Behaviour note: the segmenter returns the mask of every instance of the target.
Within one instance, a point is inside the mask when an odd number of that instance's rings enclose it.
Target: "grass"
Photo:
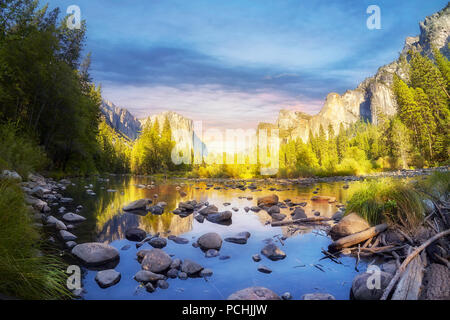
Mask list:
[[[418,183],[416,187],[419,190],[427,196],[437,200],[444,196],[444,197],[448,195],[450,191],[450,172],[442,172],[436,171],[425,180]]]
[[[346,213],[355,212],[365,219],[371,224],[374,225],[385,222],[392,224],[400,225],[412,231],[418,227],[423,221],[425,211],[423,201],[423,196],[420,191],[416,190],[412,183],[407,181],[400,181],[392,179],[381,179],[368,181],[362,184],[360,188],[353,194],[347,206]]]
[[[30,212],[24,202],[23,193],[19,186],[12,181],[0,180],[0,293],[7,296],[23,299],[61,299],[70,297],[70,293],[66,288],[66,279],[65,266],[58,257],[41,253],[44,249],[40,241],[40,234],[34,226]]]

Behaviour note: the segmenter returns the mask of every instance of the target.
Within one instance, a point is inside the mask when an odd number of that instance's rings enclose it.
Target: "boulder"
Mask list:
[[[334,296],[330,294],[326,293],[309,293],[311,294],[306,294],[302,296],[302,300],[336,300]]]
[[[274,292],[266,288],[262,287],[250,287],[236,292],[230,295],[227,299],[228,300],[281,300],[281,298]]]
[[[150,271],[144,270],[140,270],[135,274],[134,279],[138,282],[144,283],[151,282],[155,282],[159,280],[164,280],[165,278],[165,276],[163,275],[154,273]]]
[[[175,260],[174,258],[170,267],[172,269],[180,269],[182,262],[180,259],[176,258]]]
[[[276,205],[272,206],[268,209],[267,213],[268,211],[268,214],[272,215],[275,214],[280,213],[280,207]]]
[[[164,207],[157,205],[150,207],[149,210],[151,214],[156,215],[162,215],[164,212]]]
[[[344,216],[345,212],[340,210],[338,211],[337,212],[333,214],[332,219],[336,221],[340,221]]]
[[[141,250],[146,251],[141,263],[142,269],[156,273],[160,273],[163,272],[169,268],[172,262],[172,260],[169,255],[160,249],[155,248],[150,250]]]
[[[69,241],[73,241],[77,239],[77,236],[65,230],[60,230],[59,233],[59,237],[65,242]]]
[[[440,264],[432,263],[427,269],[425,273],[424,281],[423,282],[424,286],[421,293],[420,299],[427,300],[450,300],[450,269],[445,266]]]
[[[221,212],[213,214],[210,214],[205,218],[209,221],[215,223],[221,223],[228,222],[231,220],[232,216],[232,212],[230,211],[223,211],[225,212]]]
[[[147,234],[144,230],[137,228],[133,228],[126,230],[125,235],[126,239],[130,241],[134,241],[139,242],[145,239],[147,235]]]
[[[215,233],[211,232],[213,233],[207,233],[198,238],[197,242],[201,249],[206,250],[213,249],[220,250],[220,249],[222,245],[222,239],[219,234]]]
[[[178,277],[178,275],[179,271],[176,269],[171,269],[167,272],[167,276],[170,278],[174,279]]]
[[[366,272],[357,276],[353,280],[351,290],[351,297],[356,300],[379,300],[383,294],[384,291],[388,285],[392,278],[392,275],[386,272],[380,271],[379,275],[380,277],[380,284],[379,288],[376,288],[375,283],[371,283],[371,279],[373,279],[376,275],[372,273]],[[368,283],[373,285],[368,286]]]
[[[165,280],[158,280],[156,284],[158,288],[163,289],[168,289],[169,287],[169,283]]]
[[[101,288],[107,288],[112,286],[116,284],[120,281],[121,277],[120,273],[113,269],[108,269],[110,270],[104,270],[97,272],[95,279],[98,284]]]
[[[370,228],[370,226],[368,222],[355,213],[352,213],[342,218],[340,222],[333,226],[330,231],[330,234],[333,240],[341,238]]]
[[[237,244],[246,244],[250,236],[250,233],[248,232],[241,232],[234,236],[225,238],[225,241]]]
[[[149,243],[153,248],[163,249],[162,248],[166,247],[167,243],[167,240],[163,238],[157,237],[153,238],[149,241]]]
[[[82,263],[87,266],[99,266],[115,260],[119,259],[119,253],[117,249],[109,245],[102,243],[83,243],[75,246],[72,250],[72,254],[82,261]]]
[[[307,218],[307,216],[304,209],[298,207],[296,208],[295,208],[293,213],[292,214],[292,219],[296,220],[297,219],[302,219]]]
[[[181,267],[181,271],[185,273],[189,276],[193,276],[197,274],[202,270],[204,269],[201,265],[189,259],[184,259],[184,260]]]
[[[188,244],[189,242],[189,240],[185,238],[172,235],[168,237],[168,239],[178,244]]]
[[[219,212],[219,210],[215,205],[211,205],[202,209],[197,213],[199,213],[205,216],[206,216],[210,214]]]
[[[86,221],[86,218],[77,214],[69,212],[69,213],[64,214],[62,218],[64,220],[71,223],[76,223]]]
[[[286,256],[286,254],[274,244],[272,243],[268,243],[261,251],[261,253],[268,258],[273,261],[281,260],[285,258]]]
[[[148,199],[140,199],[130,203],[123,207],[123,210],[126,211],[142,210],[146,210],[148,204],[152,203],[152,200]]]
[[[213,271],[210,269],[203,269],[202,271],[201,269],[200,276],[203,277],[209,277],[213,275]]]
[[[259,207],[266,206],[266,207],[270,207],[275,205],[278,204],[279,200],[278,196],[274,194],[271,195],[262,197],[261,197],[257,199],[257,203]]]

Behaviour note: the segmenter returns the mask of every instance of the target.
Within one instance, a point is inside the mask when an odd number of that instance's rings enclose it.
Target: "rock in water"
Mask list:
[[[270,207],[275,205],[278,204],[279,200],[278,196],[274,194],[267,196],[258,198],[257,201],[258,206],[261,207],[261,206]]]
[[[68,241],[73,241],[77,239],[77,236],[65,230],[60,230],[59,233],[60,238],[65,242]]]
[[[213,271],[210,269],[204,269],[200,272],[200,276],[203,277],[209,277],[213,275]]]
[[[139,242],[145,239],[147,235],[147,234],[144,230],[137,228],[132,228],[127,230],[126,229],[125,235],[126,239],[127,239],[130,241],[134,241]]]
[[[75,214],[70,212],[63,215],[62,219],[68,222],[73,223],[82,222],[86,220],[86,218],[77,214]]]
[[[307,218],[307,216],[304,209],[297,207],[292,214],[292,219],[296,220],[297,219],[302,219]]]
[[[340,222],[333,226],[330,231],[330,234],[333,240],[341,238],[370,228],[370,226],[367,221],[362,218],[355,213],[351,213],[340,220]]]
[[[228,300],[281,300],[281,298],[274,292],[266,288],[262,287],[251,287],[236,292],[230,295],[227,299]]]
[[[256,254],[252,256],[253,261],[258,262],[262,261],[261,260],[261,256],[258,254]]]
[[[230,237],[225,238],[224,240],[228,242],[239,244],[246,244],[249,237],[250,237],[250,233],[248,232],[241,232],[242,233],[238,233],[236,236]]]
[[[141,199],[132,202],[123,207],[123,210],[126,211],[142,210],[146,210],[148,204],[152,203],[152,200],[148,199]]]
[[[326,293],[309,293],[311,294],[306,294],[302,296],[302,300],[336,300],[334,296],[330,294]]]
[[[157,238],[152,238],[149,242],[149,243],[152,247],[160,249],[164,248],[167,244],[167,240],[163,238],[155,237]]]
[[[320,202],[325,202],[332,203],[336,202],[336,198],[335,197],[323,196],[315,196],[311,198],[311,201]]]
[[[268,274],[272,273],[272,270],[266,266],[262,265],[260,265],[257,270],[262,273],[264,273]]]
[[[205,218],[209,221],[215,223],[222,223],[231,221],[232,216],[232,212],[230,211],[223,211],[225,212],[221,212],[213,214],[210,214]]]
[[[120,256],[118,250],[113,247],[103,243],[83,243],[75,246],[72,250],[72,254],[82,261],[82,263],[87,266],[100,266],[112,261],[118,260]]]
[[[121,274],[113,269],[108,269],[110,270],[105,270],[97,272],[95,279],[98,284],[101,288],[107,288],[112,286],[116,284],[120,281],[121,277]]]
[[[154,273],[150,271],[145,270],[141,270],[137,272],[134,277],[135,280],[142,283],[153,282],[160,280],[164,280],[165,279],[164,275]]]
[[[369,289],[369,286],[366,284],[370,281],[369,277],[373,277],[373,274],[366,272],[362,274],[358,275],[353,279],[351,291],[351,297],[356,300],[379,300],[383,294],[384,291],[388,285],[392,278],[391,274],[382,271],[379,273],[380,279],[380,288],[377,289],[376,287]]]
[[[286,254],[274,244],[272,243],[268,244],[261,250],[261,252],[262,254],[271,260],[275,261],[284,259],[286,256]]]
[[[160,273],[166,270],[171,266],[172,260],[169,255],[160,249],[155,248],[150,250],[145,250],[143,259],[141,263],[142,269],[156,273]]]
[[[181,267],[181,271],[185,273],[189,276],[192,276],[198,274],[201,270],[205,269],[202,266],[195,262],[189,259],[184,259],[184,260]]]
[[[197,242],[201,249],[206,250],[213,249],[220,250],[220,249],[222,245],[222,240],[219,234],[215,233],[207,233],[198,238]]]

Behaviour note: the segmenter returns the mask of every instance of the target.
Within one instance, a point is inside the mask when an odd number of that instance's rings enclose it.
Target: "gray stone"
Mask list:
[[[107,288],[112,286],[116,284],[120,281],[121,277],[121,274],[113,269],[108,269],[110,270],[105,270],[97,272],[95,279],[98,284],[101,288]]]
[[[374,288],[369,289],[367,285],[367,281],[370,281],[369,277],[373,277],[373,274],[366,272],[357,276],[353,280],[351,290],[351,297],[356,300],[379,300],[383,294],[384,291],[392,278],[392,275],[386,272],[381,271],[379,274],[380,276],[380,289]]]
[[[295,208],[293,213],[292,214],[292,219],[296,220],[297,219],[302,219],[307,218],[307,216],[304,209],[298,207],[296,208]]]
[[[201,265],[189,259],[184,259],[184,260],[181,267],[181,271],[185,273],[189,276],[192,276],[197,274],[202,270],[204,269]]]
[[[150,282],[148,282],[145,286],[146,291],[150,293],[152,293],[156,290],[152,283]]]
[[[165,278],[165,276],[163,275],[154,273],[150,271],[144,270],[140,270],[135,274],[134,279],[138,282],[145,283],[150,282],[154,282],[160,280],[164,280]]]
[[[326,293],[309,293],[311,294],[306,294],[302,296],[302,300],[335,300],[335,298],[333,295]]]
[[[256,254],[252,256],[253,261],[258,262],[262,261],[261,260],[261,256],[258,254]]]
[[[153,201],[149,199],[140,199],[130,203],[123,207],[123,211],[127,211],[146,210],[148,205]]]
[[[205,217],[203,215],[199,214],[194,217],[199,223],[203,223],[205,219]]]
[[[156,273],[160,273],[166,270],[171,266],[172,260],[169,255],[160,249],[154,248],[155,249],[148,250],[145,254],[142,261],[141,266],[142,264],[142,269]]]
[[[370,228],[370,226],[367,221],[362,218],[355,213],[351,213],[340,220],[340,222],[333,226],[330,231],[330,234],[333,239],[336,239],[350,235]]]
[[[222,245],[222,240],[219,234],[215,233],[209,233],[202,235],[197,241],[198,245],[204,250],[215,249],[219,251]]]
[[[72,250],[72,254],[82,261],[82,263],[87,266],[99,266],[115,260],[119,259],[119,252],[113,247],[103,243],[83,243],[75,246]]]
[[[266,266],[262,265],[259,265],[257,269],[259,272],[268,274],[272,273],[272,270]]]
[[[203,277],[209,277],[213,275],[213,271],[210,269],[203,269],[202,271],[201,269],[200,276]]]
[[[173,279],[178,277],[178,272],[180,272],[176,269],[170,269],[167,273],[167,275],[168,277]]]
[[[77,244],[76,242],[72,241],[67,241],[65,244],[66,248],[70,249],[74,248]]]
[[[60,238],[65,242],[69,241],[73,241],[77,239],[77,236],[65,230],[60,230],[59,233]]]
[[[227,299],[228,300],[281,300],[279,296],[274,292],[269,289],[262,287],[251,287],[236,292],[230,295]]]
[[[249,237],[250,237],[250,233],[248,232],[242,232],[232,237],[228,237],[224,239],[225,241],[238,244],[246,244]]]
[[[163,280],[158,280],[157,283],[157,287],[161,289],[168,289],[169,287],[169,283],[167,281]]]
[[[205,256],[207,258],[212,258],[216,257],[220,255],[219,251],[215,249],[210,249],[206,251]]]
[[[280,297],[284,300],[291,300],[292,298],[292,294],[290,292],[286,292]]]
[[[188,277],[187,273],[183,272],[179,272],[178,274],[178,278],[181,280],[186,280]]]
[[[209,221],[215,223],[227,222],[231,220],[232,216],[232,212],[230,211],[223,211],[225,212],[221,212],[213,214],[210,214],[205,218]]]
[[[86,218],[77,214],[75,214],[70,212],[65,214],[64,214],[62,218],[64,220],[71,223],[74,223],[86,221]]]
[[[139,228],[132,228],[127,230],[126,229],[125,235],[126,239],[127,239],[130,241],[134,241],[139,242],[145,239],[147,235],[147,233],[143,230]]]
[[[180,259],[176,258],[177,259],[173,259],[173,260],[170,267],[172,269],[179,269],[181,267],[182,261]]]
[[[155,248],[161,249],[167,246],[167,240],[163,238],[157,237],[156,238],[152,238],[149,242],[150,245]]]
[[[283,259],[286,257],[286,254],[274,244],[272,243],[270,243],[266,245],[261,251],[262,254],[271,260],[275,261]]]

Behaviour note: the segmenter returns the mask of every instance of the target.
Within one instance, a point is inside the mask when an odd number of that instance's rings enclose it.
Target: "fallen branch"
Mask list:
[[[420,246],[414,250],[411,254],[409,254],[398,269],[396,273],[385,290],[380,300],[386,300],[392,290],[404,271],[409,263],[413,260],[416,255],[417,255],[423,250],[435,241],[440,238],[450,234],[450,229],[449,229],[445,231],[437,234],[429,239]]]
[[[336,241],[329,245],[329,251],[335,251],[339,250],[343,248],[347,248],[362,242],[379,234],[387,229],[387,224],[381,224],[376,226],[357,233],[352,234],[348,236],[342,238]]]
[[[280,221],[272,222],[271,225],[272,227],[285,226],[294,224],[309,223],[314,223],[326,221],[330,221],[331,219],[332,218],[320,217],[309,217],[311,218],[294,219],[296,220]]]

